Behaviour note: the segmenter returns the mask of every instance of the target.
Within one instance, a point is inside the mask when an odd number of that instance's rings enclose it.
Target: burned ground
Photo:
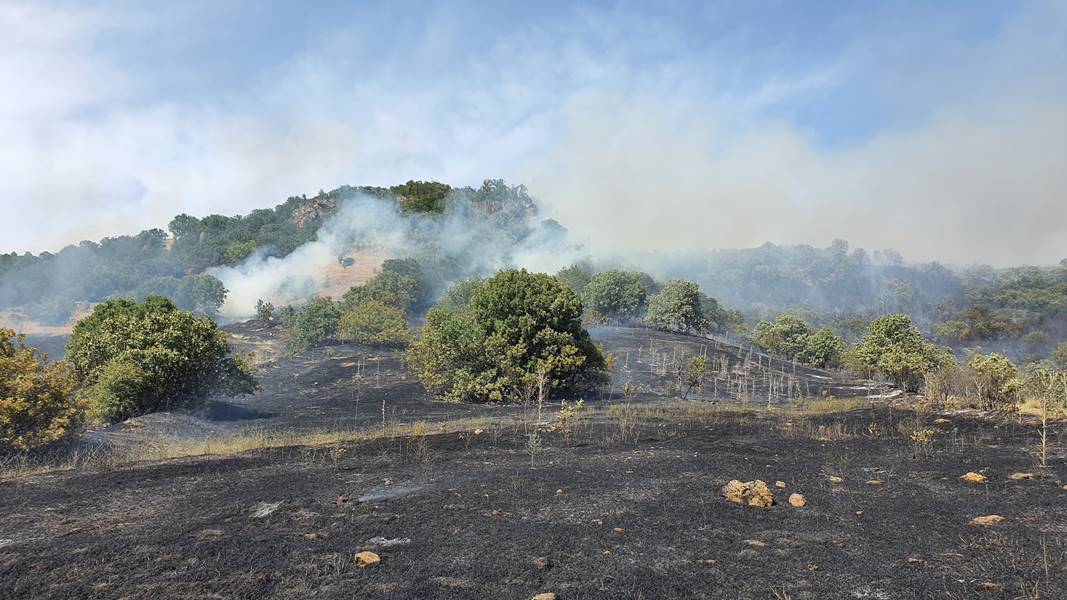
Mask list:
[[[351,345],[329,346],[293,358],[278,354],[276,330],[251,323],[229,328],[236,345],[264,357],[263,390],[252,397],[213,400],[195,411],[152,415],[90,434],[91,439],[126,447],[263,430],[359,432],[316,445],[289,445],[224,455],[127,464],[88,461],[72,471],[0,479],[0,598],[527,598],[544,591],[570,598],[1057,598],[1067,586],[1067,466],[1064,422],[1053,423],[1050,466],[1038,469],[1034,457],[1036,425],[1012,419],[900,410],[873,384],[849,381],[710,340],[638,329],[603,328],[592,333],[617,358],[613,385],[565,421],[556,402],[538,420],[530,408],[434,403],[407,370],[402,353]],[[726,502],[719,490],[730,479],[761,479],[772,485],[777,504],[765,510]],[[702,386],[681,402],[677,369],[695,354],[709,358],[709,374]],[[376,551],[382,563],[360,569],[353,556],[360,551]],[[381,426],[383,398],[388,424],[407,423],[403,436]],[[972,518],[996,514],[1005,518],[993,526],[972,525]],[[989,481],[977,485],[959,479],[967,471],[981,472]],[[806,496],[804,509],[788,505],[791,492]]]
[[[407,367],[404,351],[349,344],[334,344],[289,357],[282,351],[282,331],[255,320],[226,326],[227,331],[237,351],[254,352],[261,364],[262,391],[246,397],[210,399],[199,407],[143,416],[117,425],[89,432],[86,438],[92,442],[122,445],[151,443],[161,436],[184,438],[224,435],[254,429],[293,430],[360,428],[381,423],[384,409],[386,422],[436,421],[466,417],[517,414],[515,407],[434,402]],[[600,405],[624,401],[647,402],[680,397],[685,392],[680,373],[691,356],[706,356],[709,365],[702,385],[688,393],[691,399],[753,405],[779,405],[810,397],[858,397],[881,394],[886,387],[870,382],[842,379],[832,373],[770,358],[752,350],[709,339],[639,328],[603,327],[592,329],[593,338],[617,359],[611,385],[583,397]]]
[[[746,412],[694,402],[606,407],[532,438],[529,420],[487,419],[475,431],[437,433],[435,424],[415,435],[347,445],[284,448],[225,457],[200,457],[98,472],[71,473],[0,481],[0,598],[528,598],[539,592],[554,592],[561,598],[1057,598],[1067,586],[1067,462],[1059,451],[1045,470],[1034,467],[1034,426],[877,408],[822,415],[781,412]],[[725,501],[718,488],[734,478],[786,482],[770,509],[747,508]],[[381,564],[359,569],[352,556],[363,549],[379,553]],[[970,525],[971,518],[994,513],[1005,519],[993,527]],[[983,471],[989,482],[975,485],[958,479],[965,471]],[[793,509],[785,500],[794,491],[807,497],[807,507]],[[908,434],[919,428],[937,431],[927,445]],[[1061,449],[1065,430],[1058,423],[1053,437]],[[1032,478],[1011,479],[1014,472],[1031,472]]]

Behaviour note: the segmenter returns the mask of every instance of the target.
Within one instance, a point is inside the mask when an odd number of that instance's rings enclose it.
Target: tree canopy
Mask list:
[[[25,337],[9,329],[0,329],[0,449],[25,450],[58,440],[77,424],[80,408],[75,396],[78,380],[71,365],[64,361],[51,361],[34,349],[25,345]]]
[[[224,334],[213,320],[178,309],[169,299],[153,296],[140,303],[122,299],[113,299],[96,306],[91,314],[77,323],[67,347],[66,354],[97,415],[107,420],[118,420],[197,401],[216,393],[231,395],[251,393],[257,385],[247,360],[233,356]]]
[[[439,306],[431,309],[418,339],[409,347],[409,361],[423,383],[431,393],[452,401],[513,402],[523,400],[534,386],[541,385],[549,394],[600,380],[606,367],[605,359],[581,324],[582,304],[574,291],[554,277],[520,270],[505,270],[488,279],[473,292],[468,303],[459,310]]]
[[[645,310],[649,291],[647,284],[650,279],[641,273],[618,270],[610,270],[595,274],[582,291],[581,298],[588,312],[587,319],[593,322],[604,322],[639,318]]]
[[[670,331],[685,332],[706,332],[710,326],[710,322],[704,313],[705,301],[696,284],[688,281],[680,280],[673,280],[666,283],[660,290],[650,298],[644,320],[654,327]]]
[[[850,351],[853,364],[872,371],[880,372],[894,382],[894,384],[908,392],[917,392],[921,387],[924,375],[950,360],[951,356],[929,343],[907,315],[898,314],[882,316],[871,323],[866,337]]]

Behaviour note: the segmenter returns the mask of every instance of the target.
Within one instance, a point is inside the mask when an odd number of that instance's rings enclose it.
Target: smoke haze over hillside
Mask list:
[[[257,252],[237,266],[216,268],[208,271],[221,280],[229,292],[220,314],[228,319],[253,316],[258,299],[279,303],[302,302],[327,285],[326,269],[351,250],[370,251],[396,257],[417,257],[426,269],[432,269],[447,282],[468,276],[483,276],[507,267],[521,267],[536,271],[554,272],[582,258],[580,250],[567,244],[565,231],[540,222],[537,214],[489,215],[473,211],[469,205],[457,202],[442,216],[417,213],[402,214],[396,201],[356,194],[344,200],[339,210],[322,225],[316,240],[306,243],[284,258],[267,256]]]
[[[897,247],[908,259],[970,264],[1055,263],[1066,255],[1067,211],[1061,210],[1067,188],[1067,9],[1062,2],[935,4],[904,11],[881,5],[677,5],[647,12],[637,8],[459,7],[450,4],[362,7],[329,6],[306,16],[280,4],[270,10],[190,4],[138,9],[18,1],[0,6],[0,85],[19,92],[0,99],[0,194],[5,209],[20,216],[0,223],[0,251],[56,250],[64,244],[161,225],[177,212],[232,214],[275,203],[287,196],[348,183],[391,184],[413,178],[472,185],[488,175],[527,185],[594,254],[754,246],[766,241],[825,245],[839,236],[869,247]]]

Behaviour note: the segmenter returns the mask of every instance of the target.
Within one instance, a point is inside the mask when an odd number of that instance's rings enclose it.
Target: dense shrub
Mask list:
[[[363,285],[354,287],[344,294],[341,300],[342,307],[346,309],[367,301],[377,301],[407,312],[414,308],[425,304],[431,290],[418,263],[412,259],[389,259],[384,261],[380,272]]]
[[[505,270],[487,280],[475,290],[466,306],[459,311],[437,306],[431,310],[417,340],[409,347],[409,361],[423,383],[431,393],[452,401],[521,401],[536,386],[542,386],[547,394],[602,380],[606,366],[604,357],[581,325],[582,305],[574,291],[554,277],[517,270]]]
[[[761,321],[756,325],[753,335],[753,341],[772,354],[791,360],[796,360],[822,369],[840,365],[845,342],[828,328],[815,330],[800,318],[789,314],[778,315],[773,322]]]
[[[582,291],[581,299],[587,312],[587,319],[592,322],[602,322],[632,319],[638,318],[645,310],[649,289],[650,278],[640,273],[617,270],[610,270],[594,275]]]
[[[1005,357],[996,353],[986,355],[975,353],[970,358],[968,365],[973,373],[974,390],[977,398],[984,408],[1000,410],[1013,410],[1018,400],[1018,394],[1021,384],[1017,367]]]
[[[90,315],[77,323],[67,347],[67,357],[72,363],[96,415],[110,421],[118,420],[193,402],[215,393],[234,395],[253,392],[257,385],[251,367],[243,357],[232,357],[224,334],[213,320],[180,310],[167,298],[149,297],[142,303],[121,299],[114,299],[98,305]]]
[[[411,339],[411,333],[402,311],[395,307],[387,305],[379,301],[372,300],[355,305],[341,314],[338,327],[338,338],[347,341],[386,346],[405,346]]]
[[[591,269],[582,265],[574,265],[561,269],[555,276],[569,286],[573,291],[581,296],[585,288],[593,278],[593,273]]]
[[[865,338],[849,351],[849,363],[855,368],[882,373],[902,389],[909,392],[917,392],[920,388],[925,375],[953,358],[927,341],[922,334],[905,314],[882,316],[871,323]]]
[[[294,351],[303,351],[315,346],[326,344],[336,339],[341,312],[337,305],[328,297],[315,297],[298,310],[293,311],[290,315],[286,315],[285,319],[289,348]]]
[[[773,322],[765,321],[760,321],[756,326],[753,333],[753,341],[768,352],[791,360],[804,352],[808,338],[813,332],[812,328],[800,318],[790,314],[781,314]]]
[[[659,329],[682,332],[706,332],[711,324],[703,311],[705,303],[696,283],[680,280],[673,280],[666,283],[661,290],[649,298],[647,311],[644,318],[645,322]]]
[[[24,345],[25,337],[9,329],[0,329],[0,449],[26,450],[59,439],[77,423],[80,408],[75,397],[78,380],[71,365],[64,361],[48,361],[47,357]]]
[[[803,349],[795,358],[800,361],[821,368],[831,368],[839,365],[844,347],[842,339],[827,328],[823,328],[806,336]]]

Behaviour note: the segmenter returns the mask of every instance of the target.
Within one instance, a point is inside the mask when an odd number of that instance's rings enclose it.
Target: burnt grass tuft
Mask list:
[[[954,416],[937,423],[937,417],[883,407],[822,414],[781,411],[750,412],[693,402],[598,407],[573,420],[566,431],[550,431],[522,418],[488,420],[474,431],[440,433],[436,423],[407,435],[337,445],[265,449],[224,457],[195,457],[94,472],[83,471],[0,480],[0,598],[527,598],[548,590],[561,598],[1063,598],[1067,583],[1067,467],[1063,453],[1064,426],[1056,423],[1054,456],[1046,470],[1037,468],[1032,452],[1037,433],[1032,425]],[[777,504],[769,509],[743,508],[721,498],[720,487],[730,479],[762,479],[772,486]],[[364,549],[380,554],[381,563],[360,569],[352,557]],[[992,513],[1006,518],[999,526],[970,526],[971,518]],[[958,479],[966,471],[984,471],[990,482],[976,485]],[[792,509],[785,500],[794,491],[807,497],[806,508]],[[1009,479],[1018,470],[1035,473],[1033,479]],[[916,430],[935,429],[933,435],[911,435]]]

